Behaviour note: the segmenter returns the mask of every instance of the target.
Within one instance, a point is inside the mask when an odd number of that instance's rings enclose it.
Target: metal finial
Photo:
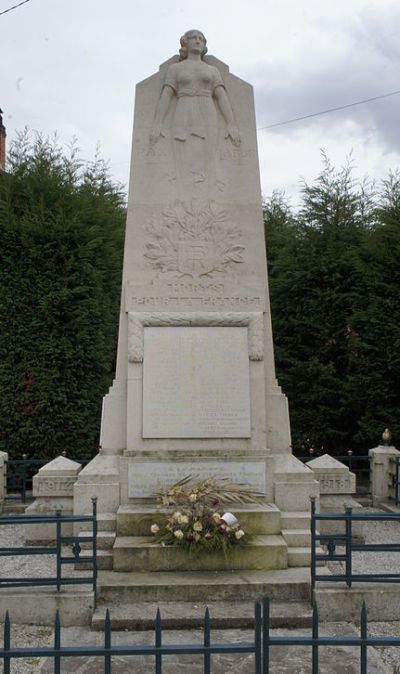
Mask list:
[[[389,446],[392,438],[392,435],[389,429],[387,428],[385,428],[384,433],[383,431],[382,436],[383,442],[385,446]]]

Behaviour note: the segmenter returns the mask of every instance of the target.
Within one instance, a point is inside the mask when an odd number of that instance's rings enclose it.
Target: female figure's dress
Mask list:
[[[172,87],[176,97],[176,106],[173,112],[172,121],[172,140],[176,171],[176,177],[187,198],[205,191],[213,192],[217,184],[216,165],[216,156],[218,137],[218,114],[214,98],[216,88],[224,84],[218,69],[202,61],[195,63],[191,61],[185,60],[169,66],[164,86]],[[189,189],[196,191],[192,195],[187,193]]]

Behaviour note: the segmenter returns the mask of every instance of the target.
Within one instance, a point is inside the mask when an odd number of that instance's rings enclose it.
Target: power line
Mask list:
[[[307,115],[279,122],[263,127],[257,128],[258,131],[272,128],[311,118],[332,112],[341,110],[359,105],[380,99],[396,95],[400,93],[400,89],[396,91],[392,92],[369,98],[365,99],[345,105],[331,108]]]
[[[23,1],[15,5],[10,7],[7,9],[0,12],[0,16],[9,12],[25,4],[31,0],[23,0]]]

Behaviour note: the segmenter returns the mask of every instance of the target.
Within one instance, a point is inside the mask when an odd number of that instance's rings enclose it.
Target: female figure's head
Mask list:
[[[180,39],[181,49],[180,47],[179,53],[180,61],[185,60],[188,55],[188,51],[192,49],[201,49],[200,53],[201,59],[203,59],[208,50],[206,44],[206,39],[204,35],[200,30],[193,29],[185,32],[185,33]]]

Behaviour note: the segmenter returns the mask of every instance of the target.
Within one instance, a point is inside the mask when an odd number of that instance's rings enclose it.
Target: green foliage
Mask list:
[[[2,328],[0,335],[0,449],[18,457],[24,452],[31,456],[51,458],[65,449],[72,457],[89,458],[96,449],[98,442],[101,400],[110,383],[114,367],[122,258],[125,210],[122,192],[109,180],[105,163],[98,159],[91,165],[82,164],[74,147],[67,157],[57,142],[24,132],[11,147],[9,174],[0,174],[0,320]]]
[[[379,197],[367,184],[357,185],[352,180],[350,167],[336,172],[325,157],[323,170],[314,185],[304,185],[302,208],[294,215],[281,196],[275,195],[265,208],[271,299],[278,377],[289,399],[294,449],[304,455],[311,445],[319,452],[341,454],[350,448],[359,452],[376,445],[384,426],[399,430],[400,382],[400,301],[399,296],[400,196],[398,176],[393,176],[384,184],[384,194]]]

